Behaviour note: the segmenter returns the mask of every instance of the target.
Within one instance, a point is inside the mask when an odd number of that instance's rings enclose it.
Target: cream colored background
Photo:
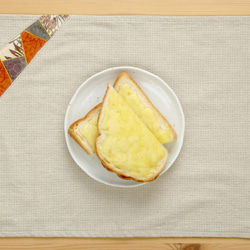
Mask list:
[[[200,18],[111,16],[103,17],[71,16],[25,70],[1,99],[1,135],[0,172],[1,236],[65,236],[110,237],[135,236],[249,237],[249,204],[249,100],[249,17],[220,17]],[[186,133],[183,150],[174,166],[157,181],[135,189],[118,189],[105,186],[92,180],[78,168],[70,157],[66,147],[63,135],[63,120],[67,105],[74,92],[83,81],[94,73],[109,67],[127,65],[144,68],[160,76],[174,89],[182,104],[186,117]],[[39,16],[0,16],[0,25],[5,35],[0,37],[1,47],[35,20]]]

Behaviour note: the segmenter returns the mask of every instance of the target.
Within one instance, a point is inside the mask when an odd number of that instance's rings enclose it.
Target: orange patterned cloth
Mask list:
[[[25,58],[28,65],[32,59],[35,55],[43,46],[46,42],[46,40],[44,40],[29,33],[25,31],[24,30],[21,34],[21,36]]]
[[[46,15],[42,16],[18,36],[4,47],[0,51],[0,98],[3,94],[22,71],[30,62],[37,53],[44,45],[54,34],[63,22],[67,19],[68,15]]]
[[[0,63],[0,95],[2,95],[8,87],[9,87],[12,82],[8,73],[1,60]]]

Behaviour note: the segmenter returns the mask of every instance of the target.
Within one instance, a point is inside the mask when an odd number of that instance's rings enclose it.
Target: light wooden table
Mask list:
[[[0,0],[0,14],[73,14],[96,15],[155,15],[180,16],[250,16],[250,0],[43,0],[39,1],[31,0]],[[144,249],[142,250],[153,249],[186,250],[250,250],[250,239],[244,239],[205,238],[100,238],[20,238],[0,238],[0,250],[5,249],[49,249],[53,250],[60,249],[68,250],[87,249]]]

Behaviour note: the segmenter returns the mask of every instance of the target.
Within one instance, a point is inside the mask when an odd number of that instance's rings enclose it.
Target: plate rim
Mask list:
[[[174,97],[178,105],[181,114],[181,118],[183,126],[181,128],[182,137],[181,138],[180,145],[177,151],[176,155],[171,162],[171,165],[164,171],[160,173],[160,176],[169,170],[172,166],[178,157],[180,153],[183,146],[184,139],[185,133],[185,117],[182,106],[179,99],[173,90],[163,79],[156,75],[155,74],[143,69],[137,67],[129,66],[116,66],[118,67],[113,67],[105,69],[96,73],[92,75],[82,82],[75,92],[74,93],[70,100],[70,101],[67,106],[64,119],[64,131],[66,144],[69,152],[71,156],[74,161],[82,171],[83,171],[90,177],[96,181],[97,181],[103,184],[114,187],[129,188],[133,188],[141,186],[150,183],[148,182],[141,183],[139,182],[135,183],[135,185],[130,185],[128,186],[110,183],[105,182],[98,179],[93,175],[81,167],[79,163],[72,152],[71,148],[69,146],[68,135],[67,120],[69,112],[71,105],[78,94],[80,92],[81,88],[94,78],[99,76],[110,71],[117,70],[122,70],[124,71],[129,70],[133,70],[142,72],[156,78],[166,86]]]

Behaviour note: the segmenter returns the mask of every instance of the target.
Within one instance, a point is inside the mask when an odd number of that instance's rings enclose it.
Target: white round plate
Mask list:
[[[113,84],[120,73],[124,71],[128,73],[138,84],[146,94],[152,102],[167,119],[174,128],[177,134],[178,139],[176,141],[163,145],[169,150],[169,155],[167,163],[161,175],[167,171],[175,161],[179,154],[183,143],[185,126],[185,121],[183,111],[180,103],[177,97],[173,91],[162,79],[155,75],[142,69],[131,67],[115,67],[103,71],[92,76],[83,83],[78,89],[72,98],[67,108],[64,126],[66,141],[70,154],[79,167],[94,179],[100,182],[111,186],[122,187],[134,187],[146,184],[129,180],[125,180],[120,178],[114,173],[107,171],[100,162],[97,156],[90,156],[80,147],[68,133],[68,129],[71,124],[77,120],[83,117],[95,106],[102,101],[104,95],[107,87],[107,82],[111,82]]]

